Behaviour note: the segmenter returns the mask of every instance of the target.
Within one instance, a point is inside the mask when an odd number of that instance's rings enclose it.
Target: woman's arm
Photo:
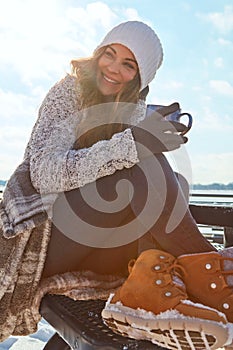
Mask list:
[[[66,191],[83,186],[88,183],[92,182],[101,177],[112,174],[117,170],[131,167],[138,162],[137,152],[134,140],[130,129],[127,129],[122,132],[116,134],[109,140],[100,141],[88,148],[77,150],[72,149],[75,139],[75,131],[81,115],[81,113],[78,109],[78,96],[75,90],[75,78],[68,76],[53,87],[47,95],[39,111],[39,117],[33,131],[25,153],[25,156],[30,158],[30,173],[32,182],[35,188],[41,193],[59,192]]]

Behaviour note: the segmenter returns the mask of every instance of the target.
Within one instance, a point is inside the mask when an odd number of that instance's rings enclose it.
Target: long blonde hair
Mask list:
[[[111,138],[113,134],[121,131],[125,129],[127,125],[127,118],[123,111],[126,111],[126,103],[130,106],[127,111],[132,113],[132,106],[135,106],[139,99],[140,95],[140,76],[138,72],[134,79],[127,83],[125,87],[115,96],[112,97],[112,101],[106,104],[106,97],[101,93],[97,87],[96,78],[96,74],[98,62],[99,59],[106,50],[107,46],[105,46],[96,51],[92,57],[71,61],[72,74],[77,78],[77,83],[81,90],[81,107],[89,112],[89,116],[79,123],[77,135],[78,138],[75,144],[75,148],[81,148],[88,147],[100,140]],[[101,107],[101,122],[100,120],[96,123],[96,117],[93,113],[94,109],[89,107],[97,106],[98,105],[102,105],[102,107],[98,106],[99,111]],[[101,125],[96,128],[96,124]],[[100,113],[98,113],[98,118],[100,117]]]

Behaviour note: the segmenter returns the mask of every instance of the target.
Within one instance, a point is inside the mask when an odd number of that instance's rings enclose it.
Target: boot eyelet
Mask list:
[[[214,283],[211,283],[210,287],[213,289],[216,289],[217,286],[216,283],[212,282]]]
[[[210,263],[207,263],[205,266],[206,269],[209,270],[213,267],[212,266]]]
[[[162,260],[166,258],[165,256],[161,255],[158,257]]]
[[[157,271],[161,269],[161,266],[160,265],[156,265],[155,267],[154,265],[154,270],[156,270]]]
[[[165,293],[166,298],[167,297],[169,297],[173,294],[169,291]]]
[[[157,280],[154,282],[158,285],[161,285],[162,284],[162,280]]]
[[[230,307],[228,303],[224,303],[223,306],[224,309],[229,309]]]

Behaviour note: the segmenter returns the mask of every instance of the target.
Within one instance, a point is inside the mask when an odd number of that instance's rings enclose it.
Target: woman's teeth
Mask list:
[[[111,79],[104,75],[104,79],[109,82],[114,84],[118,84],[118,82]]]

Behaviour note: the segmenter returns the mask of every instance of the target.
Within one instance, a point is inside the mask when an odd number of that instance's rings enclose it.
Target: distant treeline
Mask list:
[[[191,185],[191,188],[194,190],[233,190],[233,182],[232,182],[228,184],[217,183],[207,184],[195,184]],[[5,185],[7,181],[3,180],[0,180],[0,186],[5,186]]]
[[[206,185],[200,184],[194,184],[190,187],[194,190],[233,190],[233,182],[232,182],[228,184],[217,183],[207,184]]]

